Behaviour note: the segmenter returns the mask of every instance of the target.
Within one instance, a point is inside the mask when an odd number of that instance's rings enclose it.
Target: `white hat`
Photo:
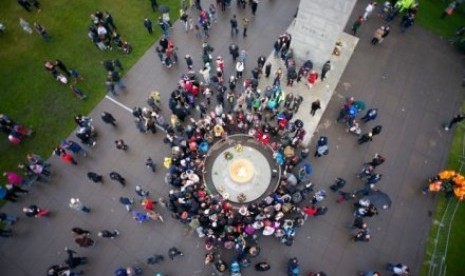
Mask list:
[[[74,198],[71,198],[70,202],[72,203],[70,204],[73,204],[77,202],[78,200]]]
[[[275,230],[273,227],[269,226],[265,226],[264,230],[263,231],[263,235],[268,236],[273,234]]]

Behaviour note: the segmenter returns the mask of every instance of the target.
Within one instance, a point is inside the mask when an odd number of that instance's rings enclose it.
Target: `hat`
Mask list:
[[[77,202],[78,200],[74,198],[71,198],[70,202],[72,203],[70,204],[73,204]]]
[[[284,217],[284,213],[282,212],[280,212],[275,215],[275,220],[277,221],[283,218]]]
[[[247,207],[246,206],[242,206],[241,208],[240,206],[239,212],[238,210],[239,214],[241,214],[242,216],[246,216],[248,212],[247,209]]]
[[[264,236],[268,236],[273,234],[275,230],[273,227],[269,226],[265,226],[264,231],[263,229],[263,234]]]
[[[223,132],[224,131],[222,126],[218,124],[214,126],[214,130],[215,136],[221,136]]]

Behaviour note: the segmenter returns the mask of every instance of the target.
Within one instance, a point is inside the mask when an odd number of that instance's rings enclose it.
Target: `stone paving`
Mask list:
[[[386,156],[387,162],[378,170],[385,175],[378,186],[394,200],[392,208],[369,220],[373,238],[369,243],[354,243],[349,240],[350,232],[345,226],[352,221],[352,209],[349,203],[336,204],[334,195],[329,194],[325,204],[330,208],[326,216],[311,219],[297,232],[295,246],[289,247],[280,244],[274,239],[264,237],[259,241],[263,253],[253,262],[267,260],[273,268],[266,275],[283,275],[288,257],[299,256],[303,272],[324,270],[328,275],[354,275],[362,269],[382,270],[386,262],[403,262],[410,265],[414,275],[418,275],[422,262],[431,219],[428,213],[434,205],[434,200],[421,195],[420,188],[426,177],[434,174],[446,164],[452,133],[444,133],[439,126],[458,111],[463,98],[461,84],[463,69],[463,58],[435,35],[416,26],[401,35],[397,21],[392,22],[392,31],[382,44],[372,47],[369,42],[375,29],[383,22],[374,16],[362,25],[357,46],[329,102],[320,112],[321,118],[314,134],[329,136],[330,154],[317,160],[310,158],[314,171],[312,179],[318,188],[328,189],[336,176],[348,179],[347,190],[353,190],[361,185],[354,176],[363,162],[369,160],[376,151]],[[52,157],[53,175],[49,184],[38,184],[19,203],[6,205],[2,211],[20,215],[20,207],[34,203],[52,210],[52,217],[36,220],[22,217],[14,227],[15,238],[0,240],[0,266],[2,275],[43,275],[49,265],[63,262],[65,258],[64,247],[74,248],[80,255],[89,257],[89,264],[83,268],[87,275],[112,275],[118,266],[140,265],[148,276],[159,270],[167,275],[214,275],[212,267],[203,265],[203,242],[163,210],[164,224],[154,222],[138,225],[118,201],[119,196],[134,196],[135,184],[149,189],[154,198],[166,195],[169,189],[164,182],[163,158],[171,152],[162,142],[163,133],[142,135],[136,130],[131,112],[105,98],[91,113],[100,135],[97,146],[91,149],[87,158],[78,157],[79,166],[71,167]],[[248,51],[248,72],[260,54],[270,54],[275,38],[291,25],[299,1],[261,1],[256,17],[251,20],[248,38],[236,37],[231,39]],[[166,102],[178,78],[186,68],[184,62],[167,70],[160,63],[152,46],[138,63],[125,74],[128,91],[115,99],[126,107],[143,106],[150,90],[162,91],[162,101]],[[353,96],[379,109],[380,114],[376,122],[361,126],[367,131],[376,124],[383,124],[383,132],[369,144],[357,145],[355,136],[345,132],[344,127],[334,121],[345,98]],[[219,23],[213,27],[209,43],[215,48],[214,56],[220,55],[225,58],[227,73],[233,68],[227,48],[230,44],[229,19],[234,12],[240,18],[251,15],[250,10],[237,12],[235,6],[219,16]],[[195,59],[195,69],[200,70],[200,42],[195,40],[194,34],[185,34],[177,21],[173,36],[178,45],[180,58],[189,52]],[[77,249],[69,231],[74,225],[93,231],[97,244],[93,248]],[[155,253],[165,254],[172,245],[184,251],[185,256],[156,266],[145,266],[145,259]],[[78,197],[93,210],[90,214],[77,213],[68,207],[70,197]],[[108,228],[117,228],[122,234],[114,240],[104,240],[96,238],[96,232]],[[114,129],[102,123],[98,114],[104,110],[112,113],[118,120],[118,127]],[[108,174],[112,170],[118,170],[129,182],[124,189],[109,179]],[[95,184],[88,181],[84,173],[90,170],[105,174],[105,184]],[[122,138],[130,145],[128,152],[117,151],[112,142],[117,138]],[[145,168],[144,163],[149,154],[159,165],[155,174]],[[362,13],[368,1],[358,1],[349,21]],[[302,105],[298,115],[309,112],[308,107]],[[306,91],[302,90],[306,94],[304,104],[313,101]],[[258,274],[250,268],[243,275]],[[321,82],[313,88],[324,87]],[[335,76],[331,72],[328,81]],[[351,21],[346,30],[350,31]]]

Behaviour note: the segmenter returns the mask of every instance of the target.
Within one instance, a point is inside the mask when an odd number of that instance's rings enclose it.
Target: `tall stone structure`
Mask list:
[[[357,0],[300,0],[298,13],[294,25],[290,30],[292,37],[291,47],[293,48],[295,57],[300,60],[311,60],[317,68],[321,67],[329,58],[334,48],[335,44],[340,37],[355,4]]]

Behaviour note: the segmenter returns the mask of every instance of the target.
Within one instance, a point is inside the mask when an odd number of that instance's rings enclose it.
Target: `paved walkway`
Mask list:
[[[284,275],[287,258],[297,255],[301,260],[303,272],[324,270],[329,275],[354,275],[361,269],[382,269],[387,261],[408,263],[416,276],[422,262],[431,219],[428,215],[434,201],[421,195],[419,188],[427,177],[434,174],[446,164],[451,134],[442,132],[439,125],[457,112],[463,99],[460,83],[463,71],[462,57],[452,51],[444,41],[417,26],[401,34],[395,21],[390,36],[380,45],[373,47],[369,44],[374,31],[381,23],[380,19],[373,17],[361,27],[357,47],[318,125],[316,135],[327,135],[330,140],[330,154],[318,160],[311,160],[314,167],[313,181],[320,188],[327,188],[338,175],[348,180],[347,189],[354,189],[361,185],[354,176],[363,162],[369,160],[376,151],[387,156],[387,162],[379,168],[384,177],[379,186],[392,197],[394,207],[369,221],[373,239],[368,243],[354,243],[349,240],[349,230],[344,227],[353,220],[349,203],[335,204],[333,194],[329,195],[325,203],[329,208],[327,215],[308,221],[304,227],[298,230],[296,243],[291,247],[283,246],[275,240],[264,237],[260,242],[263,251],[256,261],[267,260],[273,267],[267,275]],[[5,206],[4,211],[19,215],[21,206],[34,202],[53,211],[52,217],[36,220],[22,217],[14,228],[16,238],[0,240],[0,267],[3,275],[42,275],[49,265],[65,260],[64,246],[68,246],[89,257],[89,265],[83,267],[87,275],[111,275],[117,267],[135,264],[143,266],[146,276],[160,270],[168,275],[212,275],[212,268],[203,264],[204,251],[203,242],[194,235],[186,234],[185,228],[163,211],[165,224],[150,223],[142,225],[135,223],[117,199],[121,196],[134,196],[133,187],[138,184],[149,189],[154,198],[166,195],[169,189],[163,182],[165,172],[161,164],[170,151],[162,142],[163,133],[142,135],[136,130],[130,111],[105,98],[91,114],[100,133],[98,143],[86,159],[79,157],[79,166],[73,167],[67,166],[52,158],[53,176],[49,184],[40,184],[31,189],[31,194],[18,203]],[[151,90],[162,91],[162,101],[166,102],[178,78],[186,68],[184,62],[170,69],[162,67],[152,47],[125,76],[128,93],[119,95],[116,100],[129,108],[145,105],[145,100]],[[256,18],[251,21],[248,39],[234,38],[241,48],[247,49],[249,56],[247,74],[259,55],[270,53],[275,38],[291,24],[298,2],[291,0],[284,5],[279,1],[261,1]],[[383,125],[383,132],[372,143],[358,146],[355,137],[345,132],[343,126],[334,122],[344,97],[353,96],[380,110],[378,123]],[[212,30],[210,42],[215,49],[214,56],[219,55],[225,57],[227,73],[233,68],[227,48],[231,40],[229,36],[229,17],[236,12],[241,19],[244,15],[251,16],[250,12],[234,11],[236,7],[219,16],[219,22]],[[122,235],[113,240],[99,240],[94,248],[76,249],[69,230],[74,226],[90,229],[94,233],[107,228],[118,228]],[[195,69],[200,69],[200,44],[192,34],[186,35],[178,24],[174,27],[174,38],[180,48],[179,57],[189,53],[195,57]],[[104,185],[90,184],[84,173],[91,170],[107,175],[113,169],[118,171],[129,181],[125,189],[106,178]],[[165,254],[173,244],[185,252],[184,257],[155,266],[144,265],[145,259],[153,253]],[[77,213],[67,207],[70,197],[78,197],[93,210],[89,215]],[[114,129],[101,123],[98,114],[104,110],[113,113],[119,122],[118,128]],[[118,152],[113,145],[114,138],[122,138],[131,146],[128,152]],[[148,154],[161,165],[154,175],[143,164]],[[358,1],[350,20],[362,13],[368,1]],[[256,275],[255,271],[248,269],[244,275]],[[364,130],[375,126],[371,122]]]

